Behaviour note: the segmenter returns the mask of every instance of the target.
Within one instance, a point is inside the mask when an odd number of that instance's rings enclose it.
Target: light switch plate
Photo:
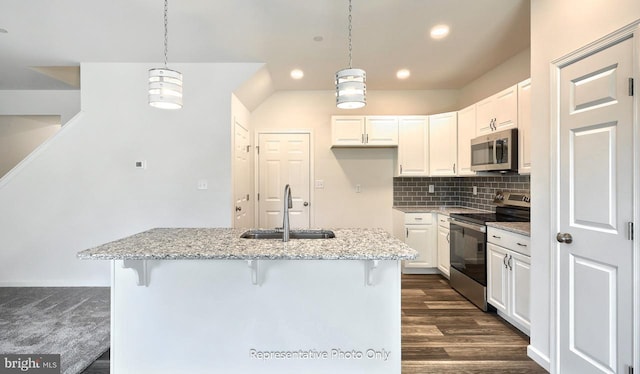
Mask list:
[[[207,190],[208,188],[208,181],[205,179],[199,179],[197,183],[197,189],[200,190]]]
[[[473,195],[478,195],[478,191],[477,186],[473,186]]]
[[[315,181],[315,189],[324,189],[324,180],[318,180],[320,179],[316,180]]]
[[[355,192],[357,193],[361,193],[362,191],[362,186],[360,184],[356,184],[355,187]]]
[[[146,161],[144,160],[136,160],[134,166],[135,164],[135,168],[140,169],[146,169]]]
[[[435,188],[434,185],[429,185],[428,190],[429,193],[433,193],[435,192]]]

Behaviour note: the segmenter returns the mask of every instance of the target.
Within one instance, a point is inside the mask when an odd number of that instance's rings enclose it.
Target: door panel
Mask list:
[[[250,153],[249,146],[250,148],[249,130],[236,120],[234,119],[234,207],[234,227],[239,228],[249,228],[253,226],[253,215],[249,201],[249,197],[252,193],[250,173],[250,161],[249,157]]]
[[[574,241],[557,245],[559,284],[558,311],[559,315],[558,368],[560,373],[623,373],[632,363],[632,241],[627,239],[626,225],[633,220],[632,181],[632,151],[633,103],[627,92],[627,79],[632,76],[633,39],[627,39],[560,69],[559,136],[559,232],[572,234]]]
[[[501,248],[489,242],[487,245],[488,250],[487,255],[487,302],[492,305],[501,312],[508,313],[507,297],[508,283],[508,269],[506,265],[507,252]]]
[[[309,206],[310,200],[310,134],[298,134],[273,133],[269,134],[259,134],[259,188],[259,219],[258,226],[264,228],[283,227],[283,208],[284,204],[283,197],[285,184],[289,184],[291,188],[293,206],[289,211],[291,228],[309,228],[310,222]]]
[[[616,230],[616,170],[615,166],[616,134],[616,122],[611,123],[574,129],[570,130],[569,149],[571,177],[573,185],[570,189],[571,204],[570,209],[570,225],[599,230]]]

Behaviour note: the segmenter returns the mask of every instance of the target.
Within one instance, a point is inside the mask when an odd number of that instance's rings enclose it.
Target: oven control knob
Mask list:
[[[571,234],[567,233],[558,233],[556,237],[556,240],[561,243],[569,244],[572,243],[572,238]]]

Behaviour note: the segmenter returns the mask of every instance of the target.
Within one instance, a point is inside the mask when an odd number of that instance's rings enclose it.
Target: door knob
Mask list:
[[[571,234],[567,233],[558,233],[556,237],[556,240],[561,243],[569,244],[572,243],[572,238]]]
[[[309,205],[309,203],[305,201],[303,204],[305,207]]]

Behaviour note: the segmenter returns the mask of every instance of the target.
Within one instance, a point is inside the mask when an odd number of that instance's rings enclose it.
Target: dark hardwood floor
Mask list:
[[[444,373],[471,374],[506,373],[547,373],[544,369],[526,356],[526,348],[529,343],[529,338],[494,314],[482,312],[451,288],[446,279],[439,275],[402,275],[402,374]]]

